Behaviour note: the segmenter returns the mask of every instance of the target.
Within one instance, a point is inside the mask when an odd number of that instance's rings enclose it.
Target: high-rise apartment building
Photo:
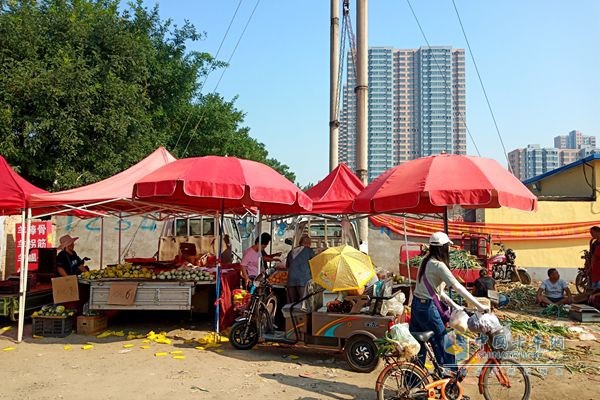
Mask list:
[[[419,157],[442,153],[466,154],[465,95],[465,68],[464,49],[453,49],[449,45],[415,49],[396,49],[389,47],[375,47],[369,49],[368,71],[369,85],[368,114],[368,176],[369,182],[394,165]],[[356,85],[354,62],[349,52],[347,81],[343,88],[342,109],[340,113],[339,160],[349,165],[351,169],[356,169],[356,98],[353,91]]]
[[[523,180],[548,172],[559,167],[560,165],[559,149],[555,148],[542,148],[536,144],[531,144],[523,149],[517,149],[508,153],[508,159],[513,173],[518,179]]]
[[[524,149],[516,149],[508,153],[508,157],[511,168],[515,176],[522,180],[528,179],[550,171],[561,166],[569,164],[580,159],[599,152],[595,147],[596,143],[596,137],[583,135],[580,131],[573,130],[567,135],[562,135],[554,137],[554,148],[542,148],[536,144],[530,144]]]
[[[577,130],[573,130],[566,135],[559,135],[554,138],[554,147],[561,149],[580,149],[584,147],[596,148],[596,137],[583,135],[583,133]]]

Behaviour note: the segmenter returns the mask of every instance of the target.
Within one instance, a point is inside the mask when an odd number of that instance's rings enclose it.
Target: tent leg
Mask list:
[[[31,208],[27,208],[27,213],[26,224],[22,224],[22,235],[21,235],[23,242],[22,244],[20,278],[19,309],[17,342],[21,342],[23,337],[25,313],[26,293],[27,289],[28,267],[29,262],[28,262],[30,246],[30,228],[32,215],[31,212]],[[22,213],[22,223],[25,219],[25,210]]]

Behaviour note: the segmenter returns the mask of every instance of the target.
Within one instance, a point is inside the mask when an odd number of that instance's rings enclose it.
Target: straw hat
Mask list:
[[[68,234],[61,237],[60,236],[59,243],[60,241],[59,249],[63,249],[72,244],[77,240],[80,238],[78,237],[72,237]]]

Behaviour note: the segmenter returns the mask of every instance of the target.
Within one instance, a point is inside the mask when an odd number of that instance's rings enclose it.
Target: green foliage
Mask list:
[[[199,79],[212,70],[226,65],[205,52],[187,52],[186,41],[199,41],[203,37],[189,22],[180,27],[173,26],[170,20],[160,21],[157,7],[147,10],[140,0],[119,12],[119,0],[0,0],[0,153],[27,179],[40,186],[54,191],[95,182],[125,169],[149,154],[160,145],[165,145],[180,157],[185,143],[192,136],[186,155],[228,154],[268,163],[293,178],[287,167],[269,158],[265,146],[249,136],[249,129],[241,126],[245,115],[218,95],[199,96]]]

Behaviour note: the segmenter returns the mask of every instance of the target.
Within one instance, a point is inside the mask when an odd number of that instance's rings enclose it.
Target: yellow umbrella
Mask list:
[[[309,262],[313,280],[318,284],[331,291],[337,291],[358,289],[362,287],[374,276],[375,272],[371,259],[368,255],[348,245],[329,248],[312,258]]]

